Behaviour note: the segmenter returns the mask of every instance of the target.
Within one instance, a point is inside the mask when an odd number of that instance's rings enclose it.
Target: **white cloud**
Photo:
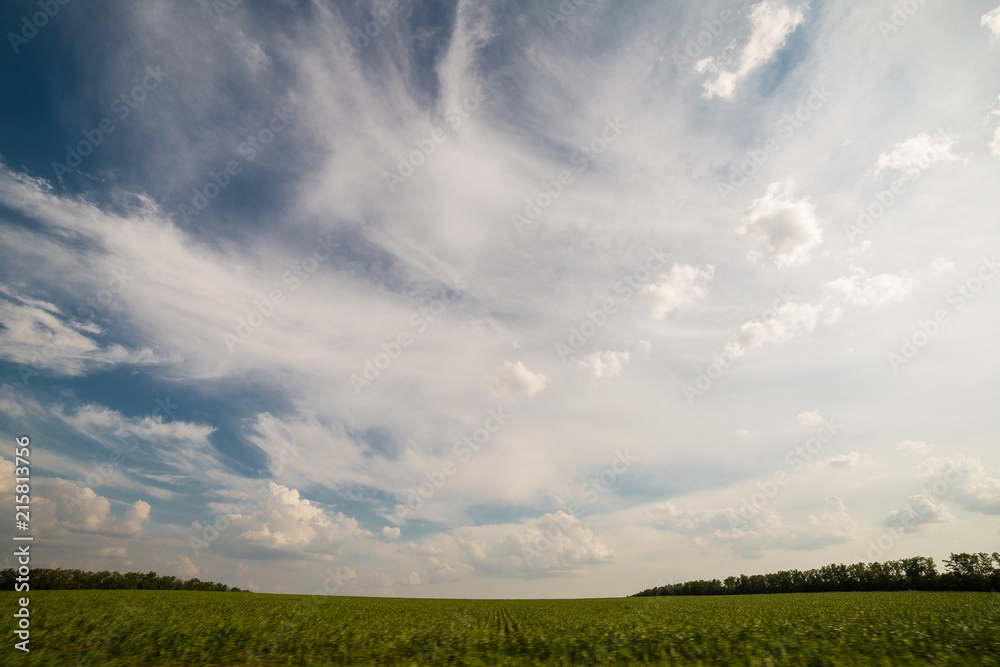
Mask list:
[[[151,506],[143,500],[137,500],[126,512],[125,520],[121,525],[122,529],[127,533],[131,535],[138,535],[142,530],[144,524],[150,520],[151,512]]]
[[[1000,125],[997,125],[994,129],[994,133],[992,139],[988,145],[991,152],[994,156],[1000,156]],[[1000,103],[998,106],[991,110],[991,115],[1000,116]]]
[[[803,12],[799,8],[793,9],[775,0],[764,0],[750,9],[751,34],[750,39],[739,55],[733,68],[728,68],[728,63],[720,63],[721,59],[706,58],[696,64],[697,71],[707,71],[717,74],[714,80],[706,81],[703,85],[705,98],[719,97],[730,98],[733,94],[737,85],[752,72],[767,62],[784,46],[788,35],[794,31],[804,20]]]
[[[0,330],[0,358],[32,368],[24,372],[35,374],[48,372],[60,375],[77,376],[102,367],[108,368],[121,364],[153,364],[160,360],[150,349],[131,350],[116,344],[102,346],[86,334],[99,335],[103,333],[102,329],[93,323],[77,322],[69,318],[56,306],[46,301],[23,296],[6,287],[0,286],[0,320],[4,325]]]
[[[872,248],[872,243],[870,239],[865,239],[858,244],[852,247],[847,250],[847,254],[852,256],[857,255],[863,254],[870,251]]]
[[[115,410],[95,403],[86,403],[70,411],[61,405],[56,408],[56,415],[66,424],[81,433],[102,441],[106,438],[120,438],[131,434],[144,441],[155,443],[186,440],[202,442],[207,442],[209,436],[215,431],[215,427],[174,419],[165,419],[162,415],[127,417]]]
[[[1000,6],[999,6],[981,16],[981,26],[988,28],[993,34],[993,35],[1000,36]]]
[[[608,351],[604,352],[595,352],[588,355],[577,363],[582,367],[588,369],[595,380],[615,377],[620,373],[630,357],[630,352],[621,352]]]
[[[641,351],[646,353],[650,352],[652,347],[650,342],[645,340],[640,340],[638,343],[638,347]]]
[[[943,275],[951,271],[955,268],[955,263],[942,257],[935,257],[931,263],[931,271],[932,275],[937,276]]]
[[[15,487],[14,475],[15,469],[14,461],[8,461],[0,455],[0,495],[13,494]]]
[[[414,571],[400,577],[398,582],[403,585],[421,585],[421,580],[420,575]]]
[[[106,547],[98,550],[97,553],[102,556],[122,559],[124,560],[129,558],[128,550],[123,547]]]
[[[714,273],[714,267],[710,265],[699,267],[675,263],[672,267],[669,274],[664,274],[659,277],[659,282],[642,287],[642,293],[648,297],[651,307],[651,316],[657,321],[661,320],[669,313],[681,307],[688,305],[705,296],[706,290],[702,283],[712,280]]]
[[[56,535],[75,533],[87,533],[118,537],[136,537],[142,534],[145,526],[150,520],[151,506],[141,499],[128,506],[122,518],[116,517],[112,511],[112,501],[88,487],[81,487],[71,481],[56,477],[37,482],[38,492],[32,500],[36,524],[41,532],[51,532]]]
[[[562,511],[557,511],[515,526],[479,526],[456,529],[452,534],[461,551],[464,563],[479,571],[490,574],[508,574],[527,571],[537,573],[575,570],[584,565],[614,560],[614,551],[598,539],[596,535],[579,519]]]
[[[185,555],[181,555],[175,560],[166,561],[168,565],[174,567],[176,574],[179,578],[186,579],[198,576],[200,572],[199,568],[195,565],[189,556]]]
[[[819,465],[832,468],[855,468],[871,464],[872,460],[870,456],[856,451],[852,451],[845,454],[838,455],[819,462]]]
[[[735,357],[740,357],[749,350],[770,343],[781,343],[786,342],[800,335],[809,333],[815,329],[819,316],[819,309],[809,304],[786,303],[777,309],[777,316],[765,321],[751,321],[742,325],[738,339],[727,344],[725,348],[727,352]]]
[[[534,396],[545,388],[548,378],[543,374],[531,372],[521,360],[514,363],[505,360],[503,366],[499,374],[492,379],[489,385],[490,391],[495,395],[500,396],[512,393],[524,393],[530,396]]]
[[[1000,478],[991,475],[980,460],[959,454],[955,457],[947,457],[927,459],[917,469],[918,473],[936,493],[939,488],[945,488],[944,494],[937,494],[955,501],[967,511],[988,514],[1000,514]]]
[[[386,526],[382,528],[381,533],[383,536],[389,539],[399,539],[401,532],[401,528],[397,527]]]
[[[746,556],[755,556],[767,549],[794,549],[811,550],[850,541],[855,535],[856,526],[840,497],[827,498],[820,516],[809,516],[804,524],[786,524],[778,512],[764,508],[748,521],[740,516],[739,510],[732,508],[701,510],[680,508],[670,503],[658,504],[653,511],[656,525],[690,537],[698,546],[707,547],[725,545]]]
[[[764,196],[753,201],[743,216],[743,222],[736,232],[756,238],[763,249],[751,251],[747,257],[753,261],[759,261],[765,256],[772,260],[778,268],[798,266],[809,262],[809,251],[821,243],[823,238],[823,230],[816,216],[815,209],[807,197],[796,200],[792,195],[795,186],[790,178],[769,184]]]
[[[209,505],[212,509],[226,516],[229,526],[221,532],[216,544],[224,545],[234,556],[255,548],[299,554],[306,553],[329,553],[352,541],[374,537],[371,533],[360,528],[357,521],[341,513],[329,514],[306,499],[300,498],[299,491],[273,482],[268,482],[264,493],[250,506],[234,514],[230,507],[222,503]],[[198,535],[205,528],[197,521],[192,526]]]
[[[917,177],[919,173],[937,164],[959,161],[960,158],[952,154],[951,150],[955,142],[955,137],[948,132],[940,132],[932,136],[924,132],[912,138],[900,142],[888,153],[880,154],[875,165],[868,173],[872,176],[877,176],[887,171],[902,171],[899,180],[911,180]]]
[[[905,277],[894,274],[882,274],[870,277],[862,268],[854,268],[851,275],[840,277],[827,283],[823,287],[829,293],[839,296],[852,305],[864,307],[873,306],[878,306],[890,301],[900,301],[911,292],[915,280],[911,277]]]
[[[883,523],[886,527],[901,527],[907,532],[920,531],[920,526],[937,523],[945,523],[955,521],[954,517],[943,504],[938,503],[924,495],[920,494],[909,497],[907,506],[900,510],[892,510]]]
[[[896,444],[896,449],[904,454],[925,455],[929,454],[933,448],[932,444],[922,441],[903,440]]]
[[[812,410],[803,412],[797,415],[797,419],[800,424],[805,427],[813,427],[818,426],[824,423],[824,418],[819,410]]]

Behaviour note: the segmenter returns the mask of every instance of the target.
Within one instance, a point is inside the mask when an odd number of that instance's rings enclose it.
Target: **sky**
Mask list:
[[[0,440],[0,497],[13,514],[16,438],[30,438],[32,566],[146,572],[216,581],[260,592],[452,598],[557,598],[622,596],[665,583],[856,562],[995,550],[1000,542],[999,331],[1000,327],[1000,9],[994,2],[722,0],[712,2],[200,0],[95,3],[15,0],[0,14]]]

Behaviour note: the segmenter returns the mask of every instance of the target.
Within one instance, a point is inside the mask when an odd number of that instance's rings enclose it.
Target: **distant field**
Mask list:
[[[0,608],[7,645],[0,648],[0,665],[235,665],[239,664],[336,665],[575,665],[655,663],[671,665],[952,666],[1000,664],[1000,595],[985,593],[832,593],[744,596],[552,600],[472,601],[326,597],[170,591],[40,591],[31,593],[31,652],[27,655],[13,649],[12,620],[17,593],[0,592]]]

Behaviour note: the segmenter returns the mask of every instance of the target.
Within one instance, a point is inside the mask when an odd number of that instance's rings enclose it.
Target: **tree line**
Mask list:
[[[758,594],[779,593],[922,590],[933,591],[1000,591],[1000,552],[991,553],[953,554],[943,561],[946,571],[939,574],[932,558],[917,557],[878,563],[833,564],[805,571],[789,570],[766,574],[731,576],[723,580],[697,580],[651,588],[629,596]]]
[[[172,576],[160,576],[152,571],[147,573],[131,572],[124,573],[103,571],[93,572],[76,569],[40,568],[30,570],[30,590],[180,590],[234,592],[249,592],[220,583],[200,580],[196,578],[185,580]],[[15,587],[16,570],[12,568],[0,570],[0,590],[14,591]]]

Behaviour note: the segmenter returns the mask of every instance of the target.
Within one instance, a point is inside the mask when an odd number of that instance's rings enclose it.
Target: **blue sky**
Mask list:
[[[259,591],[450,597],[562,597],[622,595],[670,581],[995,548],[1000,534],[1000,460],[997,455],[998,181],[1000,174],[1000,10],[991,3],[657,2],[194,2],[5,3],[0,83],[0,393],[0,493],[13,508],[13,438],[32,437],[33,514],[41,565],[143,571],[214,580]]]

